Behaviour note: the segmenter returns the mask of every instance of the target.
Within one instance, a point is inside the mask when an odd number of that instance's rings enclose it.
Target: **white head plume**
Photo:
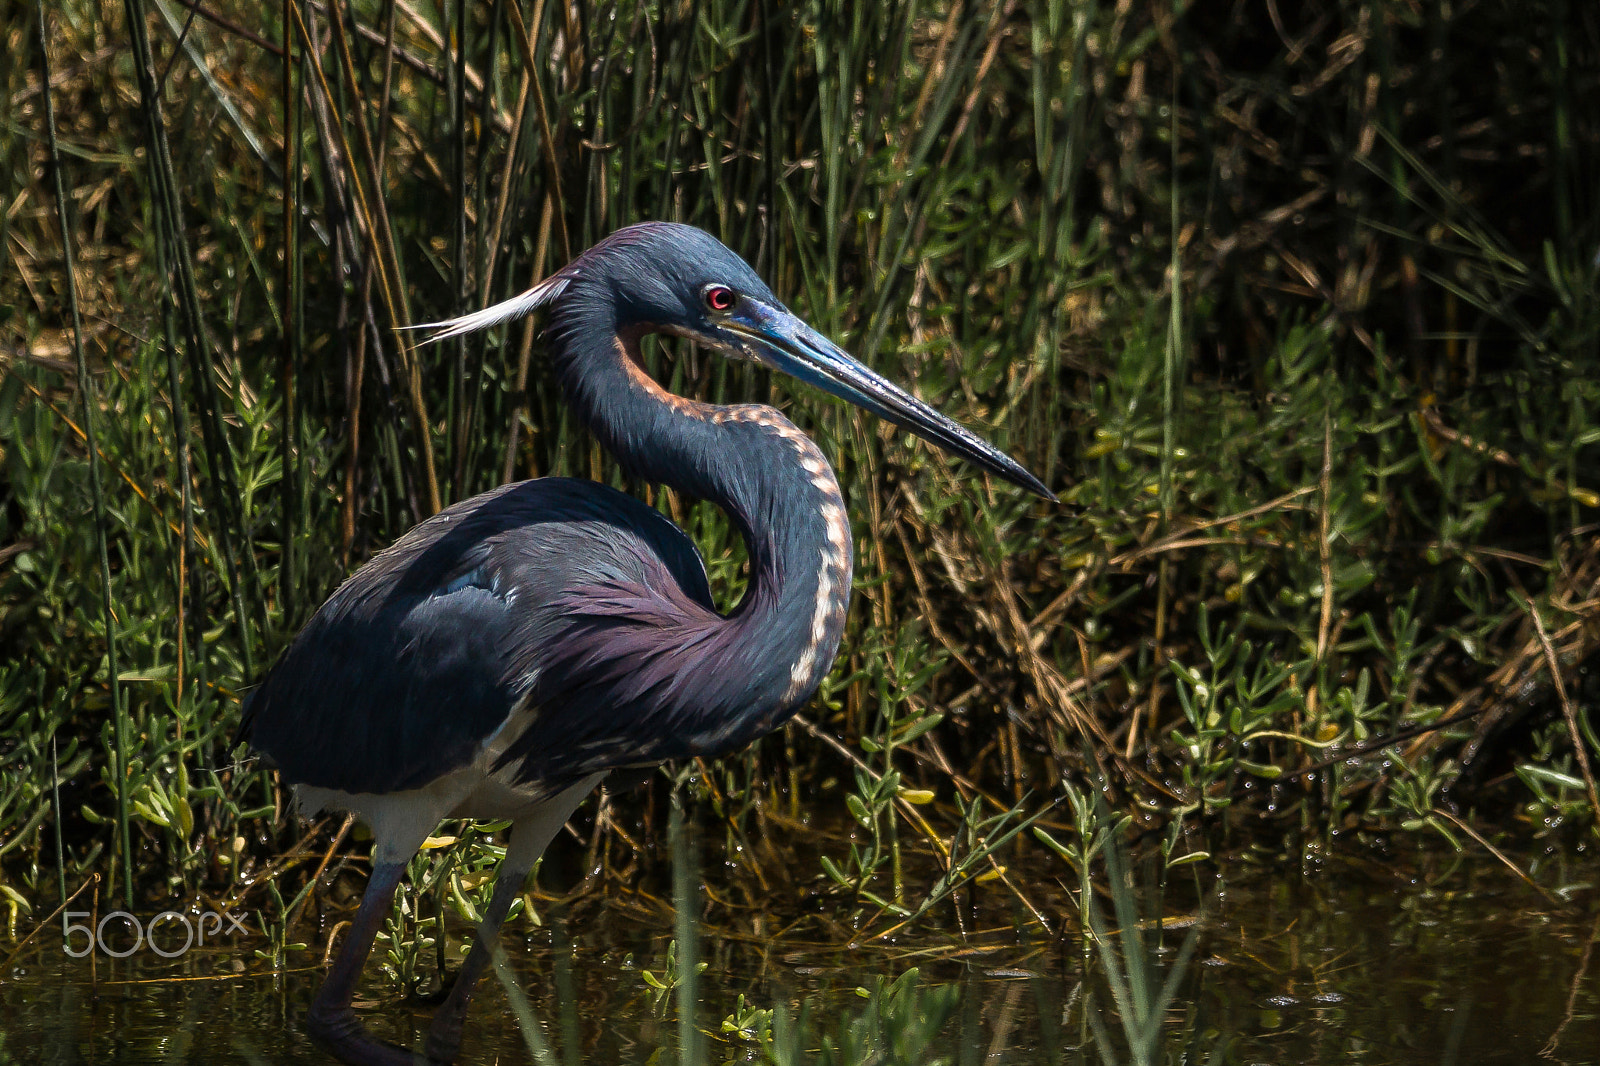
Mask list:
[[[440,341],[489,328],[501,323],[521,317],[556,299],[572,279],[566,273],[557,273],[550,276],[522,294],[472,313],[447,320],[403,327],[407,329],[436,331],[423,340],[424,344]]]

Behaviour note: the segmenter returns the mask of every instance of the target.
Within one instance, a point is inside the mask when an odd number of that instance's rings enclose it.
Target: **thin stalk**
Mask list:
[[[378,269],[379,290],[392,327],[406,326],[410,320],[403,277],[388,217],[376,155],[370,135],[342,17],[336,11],[329,14],[340,55],[340,66],[354,101],[350,107],[373,191],[369,202],[365,184],[352,165],[347,172],[357,208],[357,214],[372,246],[373,262]],[[417,432],[420,457],[427,494],[428,516],[442,508],[433,449],[431,426],[423,391],[416,347],[402,338],[397,340],[407,378],[407,387]],[[309,33],[296,8],[297,26],[307,43],[313,67],[318,76],[328,109],[333,113],[333,128],[338,131],[345,160],[353,159],[325,72],[310,41]]]
[[[492,947],[493,957],[492,969],[504,988],[514,1017],[527,1049],[536,1066],[558,1066],[559,1061],[542,1035],[542,1025],[534,1012],[527,996],[515,979],[512,966],[504,948],[503,939],[497,938]]]
[[[679,1036],[679,1066],[698,1066],[706,1060],[701,1048],[701,1033],[695,1024],[698,984],[698,943],[695,919],[698,877],[683,821],[682,807],[675,796],[670,815],[669,831],[673,856],[676,958],[679,978],[676,990]]]
[[[467,0],[455,0],[455,62],[450,68],[450,158],[452,190],[452,315],[459,315],[467,311],[468,285],[466,142],[467,103],[465,93],[467,38]],[[465,423],[467,381],[466,376],[467,338],[456,337],[451,346],[452,372],[450,382],[449,446],[452,458],[451,483],[453,495],[458,498],[464,495],[464,485],[468,428]]]
[[[60,779],[57,737],[52,731],[51,740],[51,808],[60,909],[64,910],[68,900],[66,874],[65,868],[66,864],[61,814]],[[65,939],[66,930],[64,921],[63,934]]]
[[[148,157],[160,238],[156,243],[161,276],[171,278],[182,317],[195,394],[200,406],[202,436],[215,487],[214,502],[219,518],[217,533],[240,638],[240,652],[245,675],[254,675],[253,653],[244,596],[247,588],[255,605],[260,607],[258,579],[249,538],[238,503],[242,499],[233,452],[223,425],[219,393],[215,375],[205,353],[210,349],[204,330],[194,266],[183,232],[171,154],[154,79],[154,62],[141,0],[124,0],[149,147]],[[233,542],[236,532],[244,538],[241,552]],[[170,249],[173,270],[168,269],[167,256]]]
[[[519,350],[513,402],[511,407],[502,481],[510,482],[513,478],[521,424],[527,414],[527,392],[535,321],[530,317],[524,324]],[[553,195],[547,195],[543,201],[541,219],[536,240],[530,288],[543,279],[553,219],[559,215]]]
[[[95,394],[82,342],[82,327],[76,284],[75,254],[57,137],[43,0],[34,0],[40,55],[41,79],[51,176],[61,232],[68,302],[72,324],[72,338],[90,480],[97,552],[102,588],[101,606],[106,648],[107,670],[114,717],[115,763],[113,769],[117,784],[118,839],[124,903],[130,911],[133,906],[132,854],[129,809],[129,723],[121,688],[106,529],[107,520],[95,426]],[[64,868],[60,873],[62,894],[65,899]],[[60,824],[57,818],[58,852],[60,847]],[[59,792],[55,796],[59,812]]]
[[[663,161],[663,177],[657,219],[668,219],[676,217],[672,211],[672,198],[676,187],[673,179],[673,169],[677,162],[677,152],[684,102],[682,98],[691,82],[690,71],[694,50],[695,36],[690,32],[679,36],[682,53],[678,84],[680,95],[680,106],[672,108],[669,130],[664,146]],[[701,0],[692,0],[686,25],[693,27],[698,25],[701,14]]]
[[[1168,531],[1174,506],[1173,468],[1176,444],[1176,412],[1182,356],[1182,276],[1180,198],[1179,193],[1179,131],[1177,77],[1175,73],[1170,128],[1170,152],[1169,236],[1170,248],[1169,272],[1170,284],[1169,317],[1162,376],[1163,402],[1162,441],[1159,488],[1163,536]]]
[[[296,0],[282,0],[282,43],[280,99],[284,117],[282,226],[284,245],[281,278],[285,319],[280,340],[280,386],[282,390],[282,518],[279,608],[288,619],[296,617],[298,508],[298,490],[296,434],[297,416],[295,377],[297,362],[295,323],[299,320],[294,303],[297,231],[295,220],[299,180],[297,143],[293,135],[295,125],[291,118],[295,104],[293,33],[290,8]]]
[[[549,193],[556,208],[554,215],[556,233],[560,240],[565,262],[574,257],[565,220],[565,205],[561,192],[560,163],[550,121],[549,113],[536,59],[537,45],[522,17],[518,3],[507,4],[507,10],[514,24],[514,38],[522,54],[527,71],[531,77],[535,107],[539,122],[550,189]],[[536,0],[531,21],[535,31],[543,28],[544,0]]]
[[[1182,362],[1182,277],[1179,157],[1179,114],[1178,75],[1175,69],[1170,123],[1169,262],[1169,316],[1162,371],[1162,441],[1159,478],[1159,493],[1162,536],[1166,535],[1170,527],[1174,505],[1173,471],[1176,448],[1176,425]],[[1164,649],[1172,593],[1170,555],[1163,554],[1159,564],[1153,659],[1154,678],[1159,679],[1165,660]],[[1152,680],[1147,715],[1148,728],[1153,736],[1158,724],[1161,686],[1158,680]],[[1124,755],[1132,759],[1137,729],[1130,729]]]
[[[499,51],[504,27],[504,0],[495,0],[490,9],[488,38],[483,47],[487,67],[485,88],[479,104],[477,150],[473,181],[475,205],[469,276],[463,290],[469,302],[475,287],[487,292],[492,281],[489,269],[491,246],[499,241],[498,230],[490,230],[490,140],[488,119],[499,99],[502,82],[500,65],[493,60]],[[478,427],[484,424],[489,392],[485,387],[488,338],[480,334],[471,338],[473,362],[466,374],[470,402],[465,405],[465,423],[460,435],[464,443],[461,448],[463,472],[459,479],[458,496],[465,496],[482,487],[479,477],[479,459],[493,448],[482,448],[482,434]],[[519,130],[507,134],[507,163],[512,160]],[[493,213],[497,221],[506,208],[502,200],[495,205]]]

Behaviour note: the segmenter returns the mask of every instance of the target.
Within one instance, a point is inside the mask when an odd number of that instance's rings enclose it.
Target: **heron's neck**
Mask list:
[[[769,707],[750,706],[752,735],[764,733],[811,695],[832,664],[843,629],[852,572],[852,544],[841,492],[833,472],[817,446],[776,409],[758,405],[717,406],[672,395],[650,378],[639,363],[638,342],[645,330],[597,330],[566,330],[555,362],[568,404],[631,474],[716,504],[729,514],[747,543],[751,576],[745,597],[728,617],[730,645],[746,643],[753,654],[751,700]]]

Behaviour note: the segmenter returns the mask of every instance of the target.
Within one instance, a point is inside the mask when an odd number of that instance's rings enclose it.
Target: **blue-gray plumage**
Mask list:
[[[631,473],[724,508],[748,544],[751,577],[743,600],[725,616],[715,610],[698,550],[665,516],[633,498],[592,482],[552,477],[509,485],[457,504],[419,525],[347,580],[314,616],[245,705],[241,735],[293,784],[302,810],[345,809],[371,823],[375,839],[373,876],[342,950],[307,1014],[310,1031],[340,1058],[353,1063],[410,1062],[410,1054],[365,1036],[350,1006],[356,980],[406,862],[444,817],[513,818],[511,843],[482,929],[424,1048],[431,1061],[455,1060],[469,994],[528,870],[581,800],[608,774],[735,750],[784,723],[812,695],[836,656],[849,596],[853,549],[839,486],[818,448],[778,411],[761,405],[712,406],[668,394],[639,365],[639,340],[649,332],[673,333],[803,379],[963,456],[1008,481],[1051,499],[1044,486],[1009,457],[873,373],[791,315],[743,261],[700,229],[649,222],[619,231],[522,296],[441,326],[434,339],[483,328],[547,305],[547,350],[567,404]]]
[[[422,787],[448,769],[468,764],[521,699],[543,707],[553,695],[569,713],[543,715],[531,729],[542,735],[566,728],[597,742],[604,723],[573,708],[581,671],[561,655],[574,631],[624,633],[607,614],[584,614],[586,590],[613,597],[630,589],[670,589],[679,626],[707,628],[717,620],[700,560],[692,543],[659,512],[622,493],[582,480],[548,478],[506,486],[449,508],[415,528],[351,577],[304,628],[285,662],[251,698],[251,743],[270,755],[286,779],[354,793],[385,793]],[[560,743],[537,744],[524,775],[537,780],[583,777],[592,769],[550,762]],[[322,709],[321,715],[261,712],[279,707]]]

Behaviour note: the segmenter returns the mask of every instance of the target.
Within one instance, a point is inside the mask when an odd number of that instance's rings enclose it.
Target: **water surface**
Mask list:
[[[1600,1064],[1600,916],[1578,882],[1588,874],[1579,860],[1528,860],[1545,885],[1566,886],[1578,904],[1540,894],[1493,861],[1431,855],[1401,862],[1336,858],[1314,865],[1231,862],[1227,881],[1209,897],[1194,953],[1166,1019],[1170,1062],[1186,1044],[1226,1062],[1293,1064]],[[700,1023],[710,1034],[710,1061],[761,1061],[751,1044],[720,1032],[740,993],[755,1007],[784,1002],[805,1011],[815,1034],[838,1034],[867,1009],[856,989],[918,965],[927,988],[955,990],[959,1004],[926,1053],[991,1064],[1103,1061],[1088,1023],[1088,1010],[1119,1031],[1098,954],[1086,958],[1069,916],[1058,915],[1065,936],[968,926],[967,937],[932,930],[861,945],[709,927],[701,935]],[[299,1020],[320,978],[314,952],[293,953],[281,971],[254,953],[265,944],[240,937],[169,960],[143,949],[124,959],[67,957],[56,937],[40,934],[0,978],[0,1063],[326,1063]],[[658,1015],[642,969],[660,970],[672,929],[670,913],[654,896],[610,890],[574,905],[565,921],[515,930],[507,940],[515,973],[561,1063],[647,1063],[660,1048],[677,1048],[673,1005]],[[464,1062],[532,1062],[504,989],[490,978],[481,988],[469,1020]],[[429,1006],[387,1001],[367,1003],[363,1012],[374,1034],[413,1046],[425,1031]],[[1181,885],[1167,892],[1168,927],[1156,964],[1171,965],[1187,932]],[[558,958],[570,958],[566,995],[557,990]],[[364,989],[381,994],[375,957]]]

